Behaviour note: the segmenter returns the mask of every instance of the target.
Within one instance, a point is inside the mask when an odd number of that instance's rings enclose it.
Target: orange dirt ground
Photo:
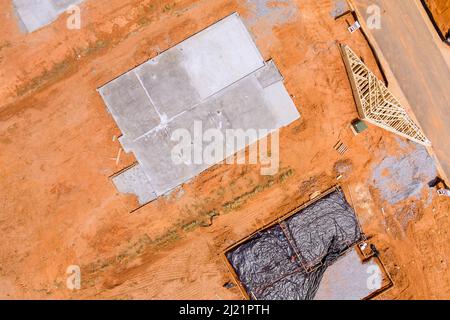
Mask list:
[[[377,247],[395,284],[394,288],[381,295],[379,299],[450,298],[449,248],[450,244],[449,200],[432,195],[432,201],[410,198],[391,206],[372,183],[373,167],[386,157],[407,153],[414,145],[372,126],[362,134],[354,137],[347,125],[358,115],[337,43],[343,42],[351,46],[379,76],[373,56],[361,33],[350,34],[346,29],[353,19],[348,15],[334,22],[331,13],[334,1],[320,0],[284,1],[182,0],[172,1],[105,0],[87,1],[82,6],[82,30],[66,30],[65,15],[49,26],[29,35],[20,33],[9,1],[0,2],[0,171],[0,298],[41,298],[194,299],[242,299],[238,288],[227,289],[222,286],[232,279],[221,256],[224,249],[269,222],[306,201],[313,192],[326,189],[336,184],[337,170],[346,169],[340,182],[353,202],[365,232]],[[114,137],[120,134],[96,90],[101,85],[235,11],[239,12],[249,27],[264,57],[274,59],[285,78],[286,85],[302,115],[302,119],[281,130],[281,170],[275,177],[263,177],[256,166],[217,165],[171,194],[130,213],[137,206],[134,197],[118,193],[109,179],[111,175],[134,162],[133,155],[123,155],[117,165],[115,160],[121,145]],[[66,288],[67,266],[81,265],[82,290],[72,291]],[[343,157],[332,148],[339,138],[350,148]],[[421,192],[424,199],[428,193],[425,187]]]
[[[431,12],[443,35],[445,36],[450,29],[450,0],[425,0]]]

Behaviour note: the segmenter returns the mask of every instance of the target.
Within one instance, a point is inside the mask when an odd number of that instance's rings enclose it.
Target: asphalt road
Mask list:
[[[432,34],[425,21],[428,17],[422,15],[414,0],[354,0],[357,10],[366,20],[371,15],[366,12],[369,5],[376,4],[381,8],[381,28],[369,30],[378,45],[398,83],[426,134],[433,145],[434,151],[440,162],[443,169],[448,177],[450,177],[450,69],[436,44]]]

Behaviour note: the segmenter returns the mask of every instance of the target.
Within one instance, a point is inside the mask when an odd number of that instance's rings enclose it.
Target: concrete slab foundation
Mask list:
[[[112,179],[119,192],[133,194],[135,194],[138,198],[139,203],[142,205],[156,199],[156,194],[152,191],[152,187],[150,182],[141,166],[138,164],[113,177]]]
[[[57,17],[65,11],[72,5],[80,4],[83,0],[13,0],[13,5],[17,16],[19,20],[19,23],[24,32],[32,32],[41,28],[57,19]]]
[[[225,137],[227,129],[266,129],[272,131],[287,125],[301,117],[283,84],[283,78],[272,60],[265,63],[245,26],[237,14],[233,14],[105,85],[98,90],[112,116],[121,130],[123,135],[119,139],[126,152],[133,152],[151,185],[149,192],[159,196],[168,192],[199,174],[214,164],[201,162],[183,161],[175,164],[173,150],[179,143],[173,136],[179,129],[186,130],[194,138],[199,122],[204,133],[207,129],[218,129]],[[258,140],[254,136],[249,138],[232,150],[226,150],[217,163]],[[201,140],[203,150],[209,144]],[[192,149],[191,160],[195,156]]]
[[[340,258],[326,270],[324,274],[317,292],[314,298],[316,300],[360,300],[369,296],[383,287],[385,273],[374,257],[365,262],[363,262],[357,252],[357,248],[354,247]]]

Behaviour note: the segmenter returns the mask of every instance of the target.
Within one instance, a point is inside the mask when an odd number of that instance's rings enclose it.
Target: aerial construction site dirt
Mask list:
[[[450,126],[450,46],[447,42],[450,0],[135,0],[33,1],[7,0],[0,3],[0,299],[169,299],[173,300],[450,299]]]

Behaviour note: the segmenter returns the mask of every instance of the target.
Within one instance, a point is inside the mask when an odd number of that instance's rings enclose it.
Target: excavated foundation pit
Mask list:
[[[364,237],[355,214],[341,189],[337,187],[325,192],[319,199],[296,210],[285,219],[276,221],[268,227],[253,234],[228,250],[225,255],[239,284],[248,298],[258,300],[304,300],[333,298],[334,299],[364,299],[383,287],[386,274],[379,258],[362,261],[358,255],[355,245],[362,241]],[[360,275],[359,283],[347,285],[334,281],[340,279],[351,279],[351,273]],[[367,279],[372,280],[373,285],[367,286]],[[324,288],[320,287],[325,274]],[[365,278],[366,270],[370,271]],[[336,263],[333,269],[329,267]],[[337,287],[332,285],[338,283]]]

